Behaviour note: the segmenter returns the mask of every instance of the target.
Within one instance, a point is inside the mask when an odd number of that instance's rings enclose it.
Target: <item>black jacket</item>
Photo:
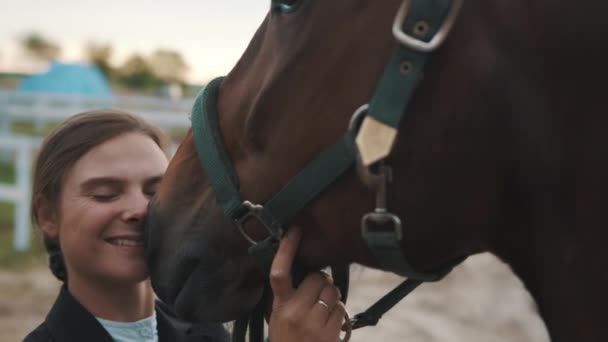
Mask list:
[[[69,292],[65,286],[63,286],[57,299],[47,316],[45,321],[40,325],[25,338],[23,342],[112,342],[112,338],[95,317],[84,308]],[[178,320],[160,303],[156,302],[156,313],[159,342],[222,342],[229,341],[229,335],[221,324],[192,325]]]

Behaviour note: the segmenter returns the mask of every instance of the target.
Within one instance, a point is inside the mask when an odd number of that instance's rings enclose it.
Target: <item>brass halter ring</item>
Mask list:
[[[345,311],[345,321],[342,326],[341,330],[345,333],[344,337],[339,340],[342,342],[348,342],[350,339],[352,332],[353,326],[353,322],[350,317],[348,311]]]

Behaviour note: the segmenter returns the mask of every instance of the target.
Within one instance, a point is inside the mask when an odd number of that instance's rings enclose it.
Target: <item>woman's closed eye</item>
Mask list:
[[[115,199],[119,196],[119,192],[109,192],[105,191],[103,192],[92,192],[91,197],[95,200],[101,202],[107,202],[111,201]]]
[[[99,177],[97,178],[92,178],[88,180],[81,185],[82,194],[98,202],[109,202],[119,198],[124,191],[125,187],[124,182],[119,179],[108,177]]]
[[[102,184],[92,187],[86,191],[86,195],[91,198],[95,201],[100,202],[109,202],[114,200],[118,198],[122,194],[123,190],[122,186],[119,184]]]

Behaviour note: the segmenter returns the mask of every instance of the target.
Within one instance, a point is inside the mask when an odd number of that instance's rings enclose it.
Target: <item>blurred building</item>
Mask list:
[[[95,65],[80,64],[76,63],[68,64],[69,63],[52,62],[48,71],[26,77],[19,85],[18,90],[25,92],[34,92],[52,94],[81,95],[87,96],[110,97],[112,93],[110,85],[107,79]]]

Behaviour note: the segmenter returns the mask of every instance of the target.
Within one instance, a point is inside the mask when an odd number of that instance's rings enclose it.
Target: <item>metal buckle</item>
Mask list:
[[[254,204],[249,201],[243,201],[242,207],[247,210],[243,215],[236,219],[234,219],[234,223],[236,224],[238,229],[246,240],[253,245],[257,245],[259,242],[250,237],[246,232],[244,228],[244,223],[250,218],[256,218],[266,229],[272,237],[279,238],[281,234],[280,230],[276,232],[269,226],[266,223],[263,219],[261,214],[265,208],[261,205]]]
[[[369,213],[363,216],[362,221],[362,233],[364,236],[371,232],[386,232],[393,231],[397,240],[400,241],[403,239],[403,234],[401,221],[398,216],[384,210],[380,209],[375,209],[375,211]]]
[[[407,17],[411,4],[413,0],[404,0],[396,16],[392,30],[394,37],[402,44],[414,50],[421,52],[429,52],[438,48],[443,42],[451,30],[461,8],[465,0],[454,0],[444,21],[439,29],[430,41],[426,42],[411,36],[403,31],[403,26]]]
[[[364,236],[371,232],[386,232],[393,231],[397,240],[401,241],[403,237],[402,226],[401,221],[397,215],[390,213],[387,209],[387,183],[392,182],[392,169],[383,163],[379,165],[377,174],[373,174],[374,180],[374,185],[376,192],[376,202],[374,211],[371,212],[364,215],[361,221],[362,227],[362,233]]]

